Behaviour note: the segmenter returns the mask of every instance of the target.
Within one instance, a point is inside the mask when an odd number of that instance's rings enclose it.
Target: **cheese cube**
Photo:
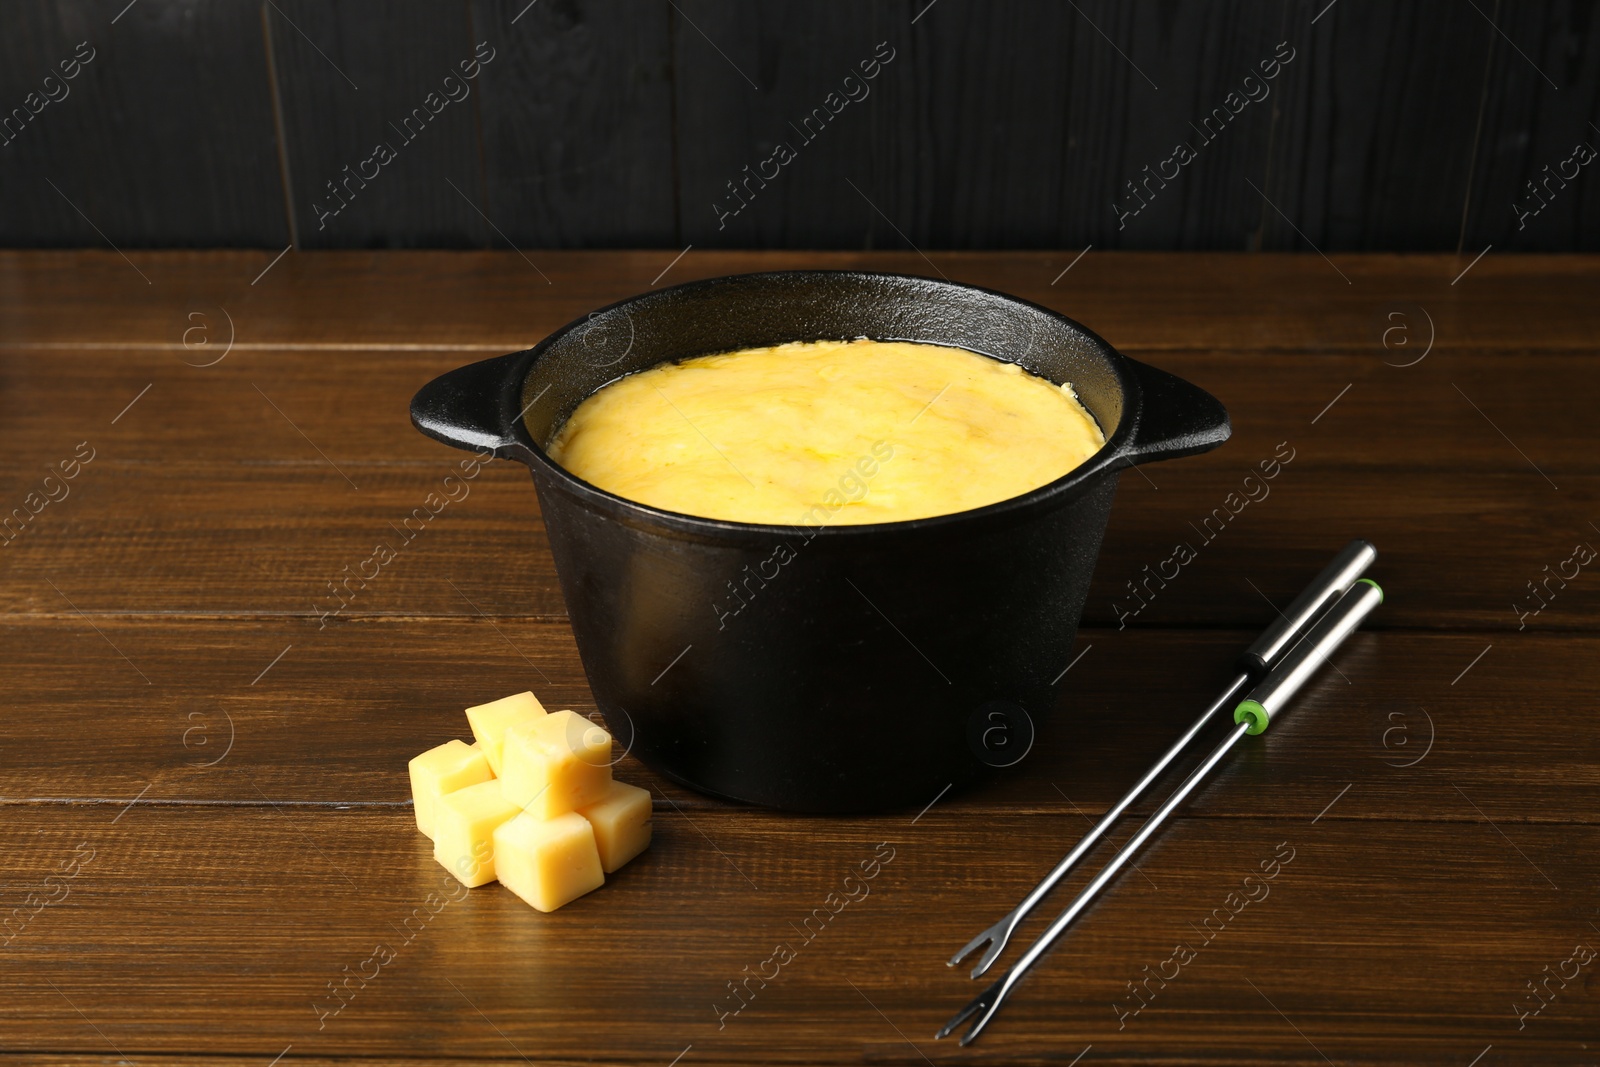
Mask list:
[[[519,808],[505,799],[497,782],[491,779],[441,796],[435,811],[435,858],[466,886],[474,887],[496,880],[493,840],[495,829],[519,814]]]
[[[433,837],[434,815],[439,797],[465,787],[490,780],[494,777],[483,752],[458,740],[452,740],[411,759],[408,766],[416,820],[419,829],[429,837]]]
[[[644,850],[650,844],[652,829],[652,809],[651,796],[648,790],[613,780],[603,800],[577,810],[593,827],[603,871],[607,874],[613,873]]]
[[[466,715],[477,742],[484,752],[496,776],[501,774],[502,747],[505,733],[509,726],[515,723],[545,716],[546,711],[531,691],[517,694],[466,709]]]
[[[505,735],[500,784],[507,799],[538,818],[552,818],[605,799],[611,778],[610,758],[611,738],[607,731],[569,710],[561,710],[541,718],[514,723]]]
[[[524,812],[494,830],[495,863],[501,883],[539,911],[550,912],[602,885],[604,877],[594,831],[588,821],[574,811],[542,820]]]

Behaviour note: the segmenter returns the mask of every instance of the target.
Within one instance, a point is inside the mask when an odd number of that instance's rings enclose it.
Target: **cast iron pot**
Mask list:
[[[456,447],[487,450],[529,465],[578,648],[594,697],[617,741],[651,767],[702,792],[790,811],[844,812],[926,804],[949,785],[1022,758],[1038,731],[1072,727],[1052,682],[1068,661],[1121,468],[1209,450],[1230,436],[1228,414],[1213,396],[1171,375],[1122,356],[1087,328],[1048,309],[992,291],[919,277],[853,272],[799,271],[722,277],[640,295],[568,324],[529,350],[465,366],[425,385],[411,402],[412,421],[423,433]],[[671,360],[786,341],[861,337],[936,343],[970,349],[1072,386],[1109,438],[1079,469],[1022,496],[963,513],[884,524],[775,526],[722,521],[669,512],[618,497],[570,475],[542,449],[581,400],[623,375]]]

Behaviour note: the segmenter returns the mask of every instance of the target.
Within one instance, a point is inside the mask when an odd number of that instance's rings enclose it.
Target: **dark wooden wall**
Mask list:
[[[0,182],[0,244],[19,246],[507,247],[823,247],[1419,250],[1594,250],[1600,247],[1600,159],[1534,201],[1524,184],[1555,172],[1581,142],[1600,150],[1600,27],[1595,4],[1578,0],[1334,0],[933,0],[782,0],[133,0],[6,0],[0,18]],[[1117,208],[1137,206],[1124,185],[1166,157],[1283,42],[1295,56],[1180,173],[1119,224]],[[493,55],[460,102],[449,102],[408,142],[397,128],[483,41]],[[794,128],[885,42],[895,57],[807,144]],[[383,141],[396,155],[334,216],[325,184],[360,166]],[[727,184],[770,157],[782,141],[796,153],[736,216]],[[58,68],[86,40],[95,56],[68,82]]]

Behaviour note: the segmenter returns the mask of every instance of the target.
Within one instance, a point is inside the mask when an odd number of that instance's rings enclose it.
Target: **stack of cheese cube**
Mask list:
[[[651,840],[651,797],[647,790],[612,780],[610,736],[604,729],[567,709],[548,714],[530,691],[465,710],[476,742],[449,741],[410,760],[409,771],[418,828],[433,840],[435,858],[466,886],[475,887],[497,880],[538,910],[548,913],[602,885],[605,878],[644,850]]]

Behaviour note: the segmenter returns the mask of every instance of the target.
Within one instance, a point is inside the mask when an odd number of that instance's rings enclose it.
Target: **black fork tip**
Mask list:
[[[934,1040],[940,1040],[950,1035],[966,1020],[981,1008],[982,1004],[974,1001],[966,1006],[946,1023],[934,1036]]]

